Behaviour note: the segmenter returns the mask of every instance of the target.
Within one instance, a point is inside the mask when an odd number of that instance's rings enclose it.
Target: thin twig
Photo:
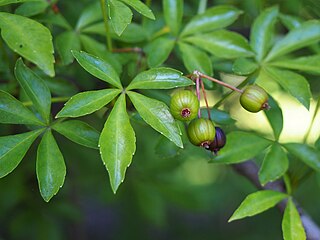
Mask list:
[[[203,95],[205,101],[206,107],[208,114],[208,119],[211,120],[211,118],[209,106],[206,93],[203,81],[200,79],[200,82]]]
[[[200,85],[199,87],[200,83],[200,78],[198,75],[196,78],[196,93],[199,101],[200,103]],[[198,118],[201,118],[201,112],[199,107],[198,114]]]
[[[205,78],[218,84],[228,88],[234,91],[236,91],[240,93],[243,93],[243,90],[237,88],[231,85],[219,80],[202,73],[198,71],[194,71],[193,74],[196,75],[200,76],[201,78]]]

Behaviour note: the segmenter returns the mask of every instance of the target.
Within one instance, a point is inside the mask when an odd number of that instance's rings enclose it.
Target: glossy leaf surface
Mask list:
[[[131,164],[132,158],[135,152],[136,146],[136,140],[134,131],[130,123],[128,115],[126,111],[125,95],[123,93],[118,99],[112,110],[112,111],[107,120],[102,131],[99,142],[100,149],[100,153],[103,161],[108,171],[111,185],[113,192],[115,193],[120,185],[124,180],[127,167]]]
[[[128,92],[129,97],[133,104],[136,109],[145,122],[149,124],[152,127],[177,145],[178,147],[183,148],[183,144],[180,135],[180,131],[168,108],[166,104],[157,100],[149,98],[137,93],[132,92]]]
[[[39,186],[40,192],[43,199],[47,202],[56,194],[63,185],[66,173],[66,168],[63,156],[50,130],[48,130],[43,136],[41,141],[38,147],[37,154],[36,169]]]
[[[54,76],[54,63],[52,37],[50,31],[46,27],[34,20],[21,16],[3,12],[0,12],[0,23],[1,33],[2,37],[11,49],[28,60],[34,63],[48,75],[50,76]]]

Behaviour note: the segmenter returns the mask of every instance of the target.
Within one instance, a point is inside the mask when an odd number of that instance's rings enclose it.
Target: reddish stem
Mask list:
[[[205,102],[208,114],[208,119],[211,120],[210,111],[208,102],[206,93],[203,81],[200,79],[200,81],[201,87]]]
[[[218,84],[228,88],[234,91],[236,91],[240,93],[243,93],[243,90],[237,88],[231,85],[216,79],[202,73],[198,71],[194,71],[193,74],[202,78],[205,78],[216,83],[218,83]]]
[[[200,83],[200,78],[198,75],[196,78],[196,93],[199,101],[200,103],[200,85],[199,87]],[[198,118],[201,118],[201,112],[199,107],[198,114]]]

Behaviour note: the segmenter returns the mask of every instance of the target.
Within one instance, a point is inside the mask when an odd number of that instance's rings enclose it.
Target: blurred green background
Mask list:
[[[137,150],[131,166],[127,169],[126,179],[115,196],[112,192],[109,183],[108,175],[103,165],[98,152],[75,144],[55,133],[67,166],[67,174],[64,186],[49,203],[45,203],[40,196],[35,171],[35,147],[32,147],[16,170],[4,178],[0,179],[0,240],[31,239],[39,240],[90,239],[190,239],[204,240],[208,239],[225,240],[235,239],[240,240],[274,240],[281,239],[281,214],[276,208],[254,217],[228,224],[227,220],[247,194],[257,191],[250,182],[238,175],[228,166],[208,164],[209,153],[187,144],[185,150],[178,150],[149,127],[137,119],[132,121],[137,137]],[[305,19],[319,18],[320,4],[318,0],[284,0],[278,1],[256,0],[218,0],[208,2],[208,6],[223,4],[231,4],[244,10],[244,14],[232,28],[244,34],[248,34],[252,20],[266,7],[279,4],[282,12],[295,15]],[[280,141],[301,141],[309,126],[315,106],[314,101],[309,113],[279,89],[270,86],[268,90],[273,92],[284,112],[284,128]],[[316,222],[320,223],[320,177],[314,174],[300,185],[295,192],[295,197]],[[237,123],[225,126],[226,133],[238,127],[249,131],[259,131],[267,136],[271,133],[271,129],[262,113],[255,115],[243,111],[235,104],[226,106]],[[91,78],[75,64],[58,70],[58,77],[70,78],[75,81],[79,91],[99,88],[98,81]],[[84,7],[90,4],[91,0],[71,1],[58,1],[59,9],[69,22],[75,24]],[[0,125],[0,135],[6,135],[24,131],[23,127],[8,125]],[[190,18],[197,7],[198,1],[185,0],[186,18]],[[312,143],[320,136],[319,115],[307,142]],[[314,96],[319,97],[319,77],[311,76],[310,81]],[[83,118],[101,131],[103,121],[95,116]],[[210,106],[218,101],[220,95],[213,90],[210,94]],[[161,10],[161,1],[153,1],[152,7],[156,12]],[[61,108],[62,104],[55,104],[53,108],[56,112]],[[226,81],[228,75],[218,75]],[[230,102],[239,102],[231,97]],[[224,71],[228,73],[228,68],[224,67]]]

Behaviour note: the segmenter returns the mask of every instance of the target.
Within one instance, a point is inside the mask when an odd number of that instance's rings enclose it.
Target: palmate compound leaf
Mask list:
[[[65,117],[77,117],[87,115],[94,112],[98,110],[107,104],[115,98],[122,90],[116,89],[104,89],[102,90],[98,90],[90,91],[79,93],[71,97],[62,109],[56,116],[56,118]]]
[[[163,68],[153,68],[149,70],[143,72],[137,75],[132,81],[127,88],[127,90],[138,89],[169,89],[179,87],[194,85],[193,81],[187,78],[182,76],[182,72],[175,70],[176,69],[167,68],[161,67]]]
[[[128,115],[126,109],[126,102],[125,95],[121,94],[115,104],[105,124],[100,136],[99,143],[100,152],[102,160],[106,167],[108,171],[111,185],[113,192],[115,193],[120,185],[124,180],[127,167],[131,164],[132,158],[135,152],[136,148],[136,140],[134,131],[130,123]]]
[[[288,197],[288,195],[284,193],[279,192],[270,190],[262,190],[251,194],[247,196],[238,208],[233,214],[229,220],[228,222],[229,222],[247,217],[253,216],[265,211],[273,207],[278,203],[284,199]]]
[[[282,226],[283,236],[284,240],[305,240],[306,238],[306,234],[303,227],[300,217],[299,213],[296,208],[291,198],[290,198],[287,203],[282,222]]]
[[[48,124],[50,120],[51,106],[51,95],[50,91],[48,87],[42,78],[41,78],[23,63],[22,59],[18,59],[15,66],[15,75],[20,85],[33,103],[33,104],[36,109],[40,114],[46,123]]]
[[[47,130],[43,136],[38,148],[37,152],[36,171],[41,195],[47,203],[59,190],[63,185],[66,173],[66,168],[63,156],[52,134],[51,130]]]
[[[41,133],[44,130],[42,129],[25,133],[13,135],[0,137],[0,178],[5,176],[11,172],[16,168],[23,158],[33,142]]]
[[[138,112],[145,122],[149,124],[150,126],[176,144],[178,147],[183,148],[183,144],[180,135],[180,131],[166,104],[160,101],[150,98],[149,98],[137,93],[128,91],[127,93],[134,106]]]
[[[0,90],[0,123],[19,124],[27,124],[44,126],[45,124],[38,119],[34,114],[19,101],[8,93]]]
[[[54,68],[54,57],[53,55],[54,51],[52,41],[52,37],[49,29],[44,26],[36,21],[25,17],[9,13],[1,12],[0,15],[0,23],[1,33],[2,37],[11,49],[30,61],[34,63],[48,75],[53,76],[55,75]]]

